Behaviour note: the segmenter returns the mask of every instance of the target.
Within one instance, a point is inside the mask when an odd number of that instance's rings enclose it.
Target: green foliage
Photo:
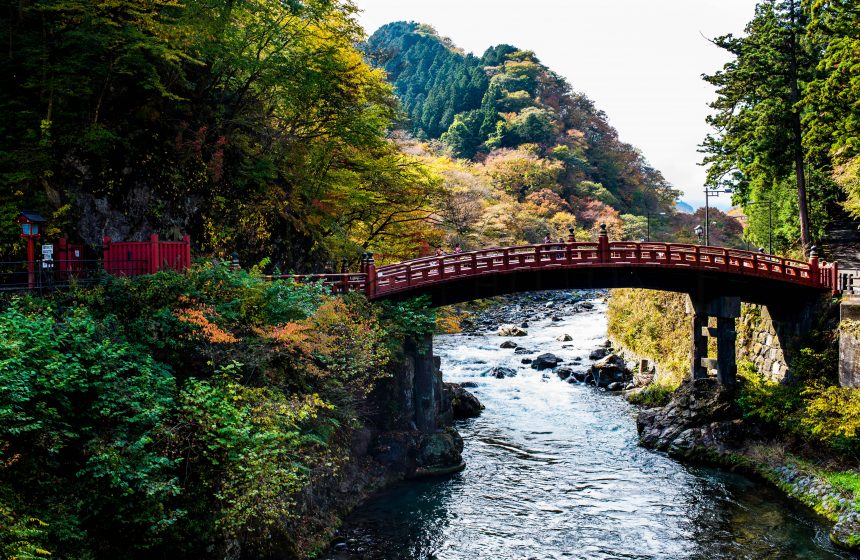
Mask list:
[[[134,237],[152,231],[189,233],[200,248],[222,255],[235,250],[253,261],[270,255],[281,268],[309,268],[342,255],[353,259],[372,240],[401,223],[390,218],[424,209],[433,182],[385,138],[398,114],[392,91],[381,71],[370,69],[356,47],[364,38],[351,3],[322,0],[271,3],[263,0],[236,2],[178,0],[93,2],[39,0],[0,10],[0,26],[10,41],[0,60],[2,75],[11,77],[0,93],[0,238],[0,255],[19,257],[20,245],[10,217],[25,207],[43,211],[51,220],[48,238],[77,231],[89,245],[98,245],[105,220]]]
[[[202,498],[192,503],[189,517],[193,520],[211,520],[214,525],[214,542],[227,544],[230,539],[237,539],[261,553],[267,552],[267,542],[283,538],[279,530],[285,521],[295,516],[295,497],[305,484],[308,468],[306,454],[326,442],[301,428],[315,420],[320,411],[329,408],[317,395],[309,395],[301,399],[289,398],[275,390],[246,387],[225,374],[209,380],[188,379],[178,398],[178,417],[181,427],[175,437],[183,445],[177,451],[183,454],[193,453],[197,475],[186,481],[186,490]],[[227,550],[220,550],[218,556],[223,556]]]
[[[654,382],[662,389],[655,389],[657,397],[664,390],[675,390],[689,371],[689,326],[685,310],[685,295],[672,293],[637,289],[618,289],[611,292],[607,314],[609,336],[618,344],[641,356],[661,365],[662,368]]]
[[[804,440],[822,444],[835,451],[850,455],[860,450],[860,396],[856,390],[835,386],[835,377],[832,366],[836,358],[834,350],[817,351],[811,348],[802,348],[798,357],[791,363],[792,379],[787,383],[770,381],[751,364],[741,363],[739,369],[739,377],[742,381],[738,402],[746,416],[777,427],[781,430]]]
[[[674,392],[677,387],[668,387],[662,384],[652,383],[645,387],[642,391],[634,393],[628,396],[628,402],[648,408],[664,406],[669,403]]]
[[[380,304],[381,313],[380,318],[386,326],[387,331],[399,341],[406,337],[419,337],[433,334],[436,329],[436,310],[430,307],[430,300],[428,296],[421,296],[403,301],[385,301]]]
[[[405,336],[432,330],[433,316],[422,300],[374,307],[360,293],[334,299],[322,285],[268,280],[253,272],[232,271],[223,264],[203,263],[183,275],[167,272],[136,278],[105,278],[100,286],[57,296],[56,300],[13,298],[0,314],[0,549],[8,556],[35,557],[49,553],[73,558],[226,557],[237,544],[245,553],[263,556],[279,551],[301,551],[295,527],[298,497],[315,473],[334,473],[343,459],[346,427],[359,426],[367,413],[367,398],[379,379],[387,378],[392,351]]]
[[[372,63],[386,71],[404,108],[411,118],[412,132],[420,139],[439,138],[449,146],[455,157],[482,159],[483,155],[499,149],[531,151],[534,157],[553,161],[547,165],[558,167],[562,197],[583,196],[574,189],[582,180],[602,184],[617,207],[631,212],[651,208],[673,209],[677,194],[634,148],[619,141],[617,133],[587,98],[571,89],[570,85],[542,64],[532,52],[505,45],[489,48],[480,59],[457,50],[449,39],[440,37],[430,28],[414,23],[397,22],[383,26],[369,38],[366,49]]]
[[[167,436],[167,417],[173,405],[174,383],[169,369],[120,338],[116,332],[81,309],[70,310],[57,322],[49,309],[28,309],[14,304],[0,313],[0,447],[2,454],[1,484],[13,486],[34,514],[49,523],[53,547],[76,548],[79,540],[92,539],[117,553],[150,547],[182,514],[170,507],[179,489],[175,469],[176,461],[165,453],[159,441]],[[124,534],[125,543],[117,542],[115,532]]]

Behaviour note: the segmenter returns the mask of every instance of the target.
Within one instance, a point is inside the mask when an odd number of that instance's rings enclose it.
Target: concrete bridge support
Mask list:
[[[690,296],[687,302],[687,311],[691,316],[691,374],[694,379],[708,378],[712,370],[716,370],[716,376],[722,385],[732,385],[736,383],[736,343],[737,335],[734,320],[740,316],[740,299],[732,297],[702,298]],[[716,338],[717,359],[709,358],[709,338]],[[709,327],[709,317],[716,317],[716,327]]]

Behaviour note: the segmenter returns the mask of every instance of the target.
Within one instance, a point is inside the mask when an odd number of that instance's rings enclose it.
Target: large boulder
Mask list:
[[[504,349],[508,349],[517,348],[518,344],[510,340],[505,340],[500,346],[500,348]]]
[[[622,358],[615,354],[609,354],[592,365],[591,372],[594,384],[600,387],[606,388],[615,383],[619,383],[623,385],[632,380],[632,374],[627,368]]]
[[[589,355],[589,360],[599,360],[603,358],[608,354],[608,349],[601,347],[592,351]]]
[[[565,380],[569,378],[573,374],[573,370],[569,367],[564,366],[558,367],[555,371],[556,374],[560,379]]]
[[[637,418],[637,427],[642,445],[650,448],[667,451],[672,455],[689,458],[705,458],[710,454],[736,449],[741,443],[746,434],[741,411],[735,401],[735,393],[733,388],[722,386],[715,378],[686,380],[674,394],[670,402],[664,407],[641,410]]]
[[[531,368],[539,370],[552,369],[559,365],[562,361],[562,360],[553,354],[549,353],[539,355],[532,363]]]
[[[463,384],[449,383],[445,383],[445,390],[450,392],[450,401],[452,405],[454,419],[463,419],[476,417],[480,414],[484,407],[475,396],[464,388]]]
[[[528,331],[522,328],[515,325],[503,325],[498,329],[497,333],[499,336],[522,337],[528,335]]]

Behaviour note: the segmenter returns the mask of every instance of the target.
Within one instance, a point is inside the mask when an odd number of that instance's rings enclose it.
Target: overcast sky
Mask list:
[[[535,53],[543,63],[566,78],[575,89],[586,94],[608,115],[610,123],[619,131],[621,139],[640,148],[646,158],[676,187],[684,192],[682,199],[696,206],[703,205],[704,169],[698,165],[702,157],[696,150],[709,129],[704,120],[714,91],[700,79],[702,73],[714,73],[727,59],[726,54],[705,39],[728,33],[741,33],[754,12],[756,0],[354,0],[362,12],[358,18],[369,34],[390,21],[412,20],[430,24],[460,47],[480,55],[489,46],[505,42]],[[727,199],[716,205],[727,208]]]

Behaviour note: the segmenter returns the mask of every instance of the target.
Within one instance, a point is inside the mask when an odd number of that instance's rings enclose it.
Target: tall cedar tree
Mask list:
[[[735,57],[715,74],[702,77],[717,88],[717,99],[709,105],[716,111],[706,121],[716,129],[716,134],[708,135],[702,147],[705,156],[703,164],[709,165],[707,184],[713,188],[731,187],[742,202],[766,198],[774,185],[794,173],[797,190],[797,215],[802,249],[805,253],[811,245],[800,102],[803,86],[812,78],[817,62],[817,54],[806,39],[807,18],[800,8],[799,0],[767,0],[757,5],[754,19],[747,26],[743,37],[728,35],[716,38],[713,42]]]

